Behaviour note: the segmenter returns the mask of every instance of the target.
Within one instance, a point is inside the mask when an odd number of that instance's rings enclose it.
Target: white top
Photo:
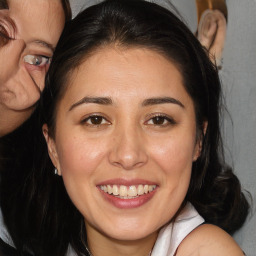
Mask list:
[[[158,237],[152,252],[151,256],[174,256],[175,253],[180,244],[189,233],[204,222],[204,220],[189,202],[175,220],[175,222],[168,224],[160,230]]]
[[[180,244],[187,235],[197,227],[202,224],[204,220],[190,203],[187,204],[182,211],[178,216],[175,221],[164,226],[160,231],[156,242],[153,249],[151,256],[174,256],[175,253]],[[0,209],[0,238],[6,243],[14,247],[12,240],[9,235],[6,229],[2,219],[2,214]],[[70,246],[67,253],[67,256],[77,256]]]
[[[12,240],[7,230],[3,221],[3,218],[1,208],[0,211],[0,237],[4,242],[13,247],[14,247],[13,241]]]

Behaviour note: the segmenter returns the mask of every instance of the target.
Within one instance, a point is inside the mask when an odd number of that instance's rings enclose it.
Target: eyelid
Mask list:
[[[90,126],[95,126],[93,127],[97,126],[97,127],[102,125],[111,124],[111,123],[108,118],[103,115],[104,114],[98,113],[92,113],[94,114],[89,114],[84,117],[83,118],[80,122],[80,123]],[[104,121],[105,119],[106,123],[97,125],[95,124],[90,124],[86,123],[90,118],[94,118],[92,117],[101,117]]]
[[[16,26],[14,22],[9,16],[5,15],[4,17],[0,19],[0,36],[4,37],[7,40],[11,40],[15,39],[16,30]]]
[[[146,124],[151,120],[156,117],[161,117],[168,121],[168,122],[170,125],[174,125],[177,124],[177,123],[174,118],[166,114],[162,113],[153,113],[149,115],[148,115],[146,119],[147,121],[144,123]],[[166,124],[159,125],[155,124],[151,124],[157,126],[166,126]]]
[[[3,46],[7,44],[8,42],[9,41],[14,39],[12,38],[11,38],[8,32],[4,26],[0,24],[0,41],[1,39],[0,44],[0,46]]]
[[[27,64],[33,65],[39,67],[44,66],[50,64],[51,58],[51,57],[40,55],[31,55],[33,54],[24,56],[24,62],[29,63]],[[34,62],[39,60],[40,60],[40,58],[43,63],[38,64]]]

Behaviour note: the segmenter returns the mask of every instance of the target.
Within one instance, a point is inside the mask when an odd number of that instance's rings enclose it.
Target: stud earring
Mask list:
[[[58,169],[56,167],[54,170],[54,174],[57,175],[58,175]]]

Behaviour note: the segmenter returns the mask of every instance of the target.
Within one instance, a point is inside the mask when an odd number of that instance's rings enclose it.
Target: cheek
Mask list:
[[[102,162],[102,159],[104,155],[105,149],[104,145],[101,145],[100,142],[96,143],[89,139],[84,139],[80,136],[74,136],[66,139],[63,139],[61,144],[57,145],[57,149],[59,160],[61,171],[63,176],[74,176],[89,175],[95,171],[98,165]]]
[[[194,142],[193,137],[183,136],[179,137],[177,136],[167,138],[161,142],[162,141],[155,142],[151,148],[155,149],[150,152],[155,167],[157,165],[157,172],[160,178],[160,182],[161,196],[158,201],[158,205],[161,218],[165,220],[166,222],[174,216],[177,211],[184,200],[186,196],[190,182],[193,158],[194,146]],[[166,205],[169,206],[167,211]]]
[[[184,178],[184,176],[189,178],[190,176],[192,165],[194,153],[194,146],[195,148],[193,137],[184,136],[182,137],[174,136],[166,139],[162,141],[155,142],[151,147],[152,148],[151,153],[151,157],[163,171],[165,175],[170,176],[174,179],[179,179]]]
[[[91,201],[94,196],[95,189],[94,178],[99,166],[100,165],[104,164],[104,157],[106,153],[106,149],[104,145],[100,142],[96,142],[91,140],[87,138],[86,139],[81,136],[74,136],[69,138],[68,139],[66,135],[66,139],[62,139],[62,143],[57,144],[57,149],[59,161],[59,164],[62,176],[67,192],[71,200],[80,212],[86,217],[88,213],[88,209],[91,204]],[[87,209],[85,212],[85,208]]]

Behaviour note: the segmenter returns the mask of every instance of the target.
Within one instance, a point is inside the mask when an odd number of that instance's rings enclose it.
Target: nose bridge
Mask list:
[[[26,47],[26,45],[23,39],[16,39],[9,42],[10,46],[9,49],[11,53],[10,56],[9,63],[12,63],[12,72],[13,74],[17,72],[21,66],[23,62],[22,55],[23,52]]]
[[[22,52],[26,47],[26,41],[25,43],[24,39],[20,38],[19,39],[15,39],[15,40],[19,46],[19,48]]]
[[[143,138],[139,124],[134,124],[131,120],[122,125],[117,126],[115,134],[113,137],[113,142],[112,149],[110,155],[110,162],[115,165],[127,170],[139,167],[145,164],[147,160],[147,156],[143,142]]]

